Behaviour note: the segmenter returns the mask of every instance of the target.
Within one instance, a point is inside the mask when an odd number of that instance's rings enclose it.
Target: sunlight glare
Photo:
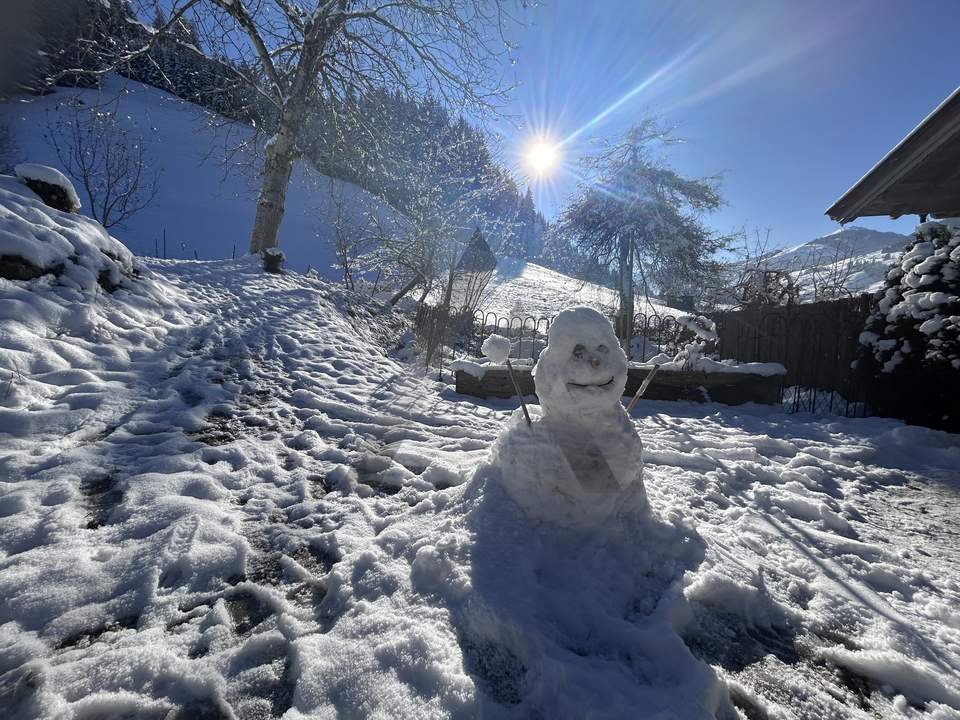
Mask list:
[[[559,158],[556,146],[555,146],[543,139],[536,139],[529,146],[526,153],[526,164],[534,176],[540,178],[545,177],[553,171],[557,164]]]

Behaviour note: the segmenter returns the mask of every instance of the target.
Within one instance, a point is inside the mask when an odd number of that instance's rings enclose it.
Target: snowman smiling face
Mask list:
[[[604,316],[591,308],[577,307],[564,310],[552,322],[548,335],[548,344],[539,358],[534,374],[537,392],[546,418],[551,415],[576,416],[607,408],[617,408],[626,383],[627,360],[617,341],[610,323]]]
[[[602,343],[591,348],[579,343],[572,350],[572,359],[568,364],[569,376],[578,380],[568,379],[567,386],[571,394],[580,393],[603,394],[613,388],[615,381],[614,369],[609,368],[609,361],[610,349],[606,344]],[[606,373],[610,372],[609,376],[605,379]]]

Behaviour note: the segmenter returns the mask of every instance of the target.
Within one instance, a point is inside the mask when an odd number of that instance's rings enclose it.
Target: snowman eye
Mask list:
[[[609,349],[607,346],[603,345],[598,345],[597,350],[601,353],[605,354],[609,353]]]
[[[573,356],[578,359],[582,358],[586,350],[585,346],[578,344],[573,350]]]

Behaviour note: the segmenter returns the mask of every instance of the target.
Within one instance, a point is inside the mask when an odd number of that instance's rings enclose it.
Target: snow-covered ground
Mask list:
[[[233,261],[141,261],[139,278],[125,273],[111,294],[93,282],[0,280],[0,633],[0,702],[5,718],[319,718],[568,717],[635,717],[660,712],[660,717],[817,718],[960,718],[960,486],[958,437],[887,420],[783,414],[776,408],[641,402],[630,418],[644,445],[644,483],[654,517],[612,545],[607,532],[591,534],[531,522],[491,479],[490,452],[513,410],[511,403],[479,403],[416,373],[385,350],[404,323],[363,300],[301,274],[268,275],[249,258]],[[36,209],[27,195],[23,210],[7,201],[2,216],[85,234],[64,214]]]
[[[71,104],[78,98],[85,108],[101,106],[110,111],[116,99],[118,126],[133,138],[143,138],[148,175],[154,170],[159,170],[158,192],[152,204],[114,229],[136,255],[163,255],[166,236],[166,258],[210,259],[236,258],[246,253],[255,209],[257,181],[253,171],[256,161],[251,129],[213,114],[196,105],[149,86],[111,75],[100,90],[55,87],[52,94],[0,103],[0,125],[8,128],[10,145],[0,163],[42,163],[65,171],[46,135],[59,131],[76,116]],[[332,248],[333,222],[340,207],[346,228],[364,228],[367,212],[380,213],[383,218],[391,217],[390,211],[374,197],[354,185],[330,178],[300,164],[296,165],[286,198],[286,209],[279,237],[290,267],[303,271],[312,265],[324,278],[337,279]],[[85,214],[89,206],[79,178],[71,178],[80,190]]]
[[[511,258],[503,258],[498,261],[496,270],[482,297],[479,305],[482,310],[506,317],[553,317],[560,309],[573,305],[587,305],[602,310],[611,310],[617,306],[617,295],[614,290],[591,282],[576,279],[534,263]],[[636,309],[637,313],[678,315],[683,313],[653,300],[649,303],[638,298]]]

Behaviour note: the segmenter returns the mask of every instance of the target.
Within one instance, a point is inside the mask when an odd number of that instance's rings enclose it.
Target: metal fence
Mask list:
[[[447,310],[441,306],[422,306],[417,314],[414,326],[418,344],[426,365],[437,368],[440,372],[451,355],[462,355],[479,358],[482,354],[482,342],[493,333],[509,338],[511,342],[510,359],[525,359],[535,362],[546,345],[548,332],[555,315],[545,316],[500,314],[496,312],[466,308]],[[662,352],[675,353],[678,347],[678,337],[683,328],[673,315],[637,313],[633,320],[633,334],[630,346],[631,359],[644,361]]]

